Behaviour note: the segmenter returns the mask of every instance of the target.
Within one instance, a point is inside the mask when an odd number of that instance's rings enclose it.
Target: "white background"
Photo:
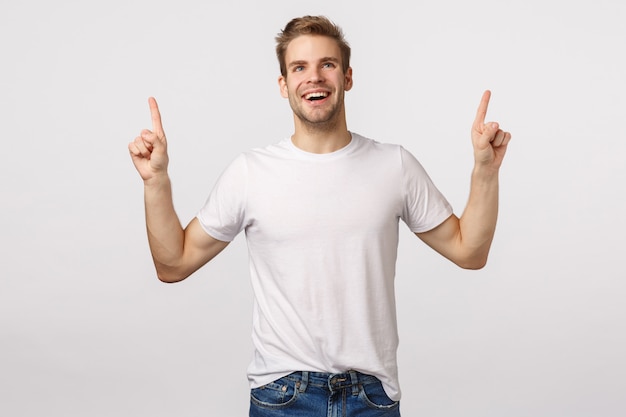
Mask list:
[[[496,120],[514,135],[501,174],[501,214],[489,264],[481,271],[462,271],[437,255],[402,227],[397,277],[400,336],[399,354],[404,416],[463,417],[616,417],[626,415],[625,255],[626,109],[626,3],[616,0],[424,1],[137,1],[1,1],[0,10],[0,193],[0,416],[247,416],[248,392],[245,371],[251,354],[250,323],[252,296],[249,289],[245,240],[242,234],[218,258],[183,283],[168,286],[156,280],[145,235],[141,181],[130,161],[126,144],[150,124],[147,96],[158,98],[169,143],[176,209],[185,224],[195,215],[223,167],[242,150],[275,142],[292,133],[291,111],[277,89],[278,66],[274,53],[274,36],[290,18],[306,14],[325,14],[342,26],[353,49],[354,88],[347,96],[349,129],[381,141],[401,143],[417,156],[460,215],[467,197],[472,160],[469,131],[482,91],[493,90],[488,120]]]

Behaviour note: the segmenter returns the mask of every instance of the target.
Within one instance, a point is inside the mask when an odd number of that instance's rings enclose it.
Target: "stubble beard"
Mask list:
[[[291,103],[292,110],[294,114],[306,129],[312,131],[332,131],[339,123],[343,102],[342,98],[335,103],[332,103],[328,109],[315,108],[307,114],[300,105],[300,98],[296,96]]]

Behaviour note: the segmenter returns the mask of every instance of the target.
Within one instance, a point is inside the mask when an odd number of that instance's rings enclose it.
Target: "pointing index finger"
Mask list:
[[[486,115],[491,94],[490,90],[486,90],[483,94],[482,98],[477,111],[474,123],[474,129],[481,129],[483,128]]]
[[[156,99],[153,97],[149,97],[149,104],[151,115],[152,120],[153,132],[159,136],[163,136],[164,134],[163,128],[162,126],[161,117]]]

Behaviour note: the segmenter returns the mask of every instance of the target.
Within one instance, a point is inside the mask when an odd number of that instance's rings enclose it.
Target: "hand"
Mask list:
[[[472,141],[474,149],[475,163],[480,166],[495,169],[499,169],[506,152],[507,146],[511,138],[511,134],[500,129],[497,122],[484,123],[491,94],[489,90],[484,92],[477,112],[476,117],[472,127]]]
[[[149,103],[152,121],[152,131],[146,129],[142,130],[139,136],[134,139],[128,146],[132,160],[136,168],[144,182],[150,180],[158,175],[166,173],[169,159],[167,153],[167,144],[161,121],[161,117],[156,100],[150,96]]]

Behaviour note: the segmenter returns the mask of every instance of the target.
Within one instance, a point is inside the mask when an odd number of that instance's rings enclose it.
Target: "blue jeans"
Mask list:
[[[352,371],[340,374],[335,374],[311,372],[295,372],[266,385],[251,390],[249,417],[400,417],[399,402],[392,401],[385,393],[381,383],[376,377]]]

